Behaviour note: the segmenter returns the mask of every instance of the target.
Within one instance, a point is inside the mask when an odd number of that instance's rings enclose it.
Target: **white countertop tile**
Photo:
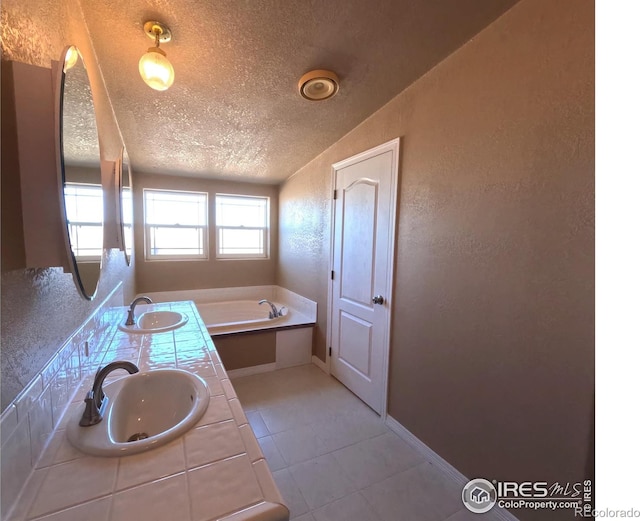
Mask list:
[[[249,423],[239,401],[236,397],[229,400],[229,405],[235,420],[238,425],[242,425]]]
[[[218,377],[214,376],[215,377],[203,377],[203,380],[208,384],[210,396],[224,395],[224,391]]]
[[[233,456],[247,452],[237,425],[232,419],[224,422],[215,423],[193,429],[184,436],[188,468],[192,468]]]
[[[239,427],[239,430],[243,440],[246,451],[252,463],[264,458],[264,456],[249,424],[246,424]]]
[[[42,518],[38,521],[85,521],[89,520],[94,521],[109,521],[109,515],[112,497],[107,497],[98,500],[85,503]]]
[[[216,515],[228,514],[264,500],[264,497],[247,454],[238,456],[188,471],[189,487],[193,521],[209,521]]]
[[[233,415],[230,408],[226,395],[210,396],[209,405],[205,413],[196,425],[197,426],[201,426],[209,424],[233,419]],[[208,380],[212,379],[205,379],[209,384]]]
[[[117,477],[116,490],[122,490],[130,487],[185,471],[186,467],[183,436],[168,444],[149,451],[121,458]]]
[[[184,327],[171,332],[154,335],[134,335],[107,328],[112,339],[102,339],[106,349],[96,357],[96,364],[102,366],[111,361],[124,359],[137,363],[141,371],[162,367],[177,367],[191,371],[202,377],[209,387],[210,400],[207,410],[195,428],[167,445],[139,454],[123,457],[92,457],[77,451],[66,439],[66,422],[77,420],[77,410],[82,408],[85,392],[92,386],[93,372],[87,372],[62,421],[50,439],[13,512],[12,520],[70,521],[91,519],[95,521],[176,521],[208,521],[224,518],[235,521],[255,519],[288,520],[284,506],[271,500],[281,499],[255,437],[212,343],[196,313],[196,307],[190,302],[153,305],[147,309],[172,309],[187,313],[191,319]],[[115,308],[114,317],[125,316],[126,309]],[[119,373],[110,376],[109,381],[127,376]],[[11,425],[12,418],[3,419],[3,424]]]
[[[257,477],[265,498],[270,501],[276,503],[284,503],[283,499],[278,490],[274,480],[272,479],[270,471],[266,461],[264,459],[260,459],[253,462],[253,467]]]
[[[46,477],[36,496],[33,504],[29,512],[29,517],[36,517],[53,512],[110,494],[114,491],[118,464],[118,458],[103,458],[87,456],[47,468]]]
[[[137,520],[172,521],[189,519],[189,508],[186,477],[185,472],[149,483],[113,495],[113,501],[110,521],[128,521]]]

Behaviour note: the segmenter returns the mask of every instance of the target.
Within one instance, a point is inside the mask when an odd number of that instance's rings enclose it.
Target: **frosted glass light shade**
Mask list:
[[[139,62],[139,71],[142,78],[151,88],[160,91],[166,90],[173,84],[175,75],[173,67],[163,51],[155,47],[151,47],[141,58]]]
[[[66,72],[75,66],[78,60],[79,55],[79,51],[76,47],[72,45],[68,49],[65,56],[64,65],[64,72]]]

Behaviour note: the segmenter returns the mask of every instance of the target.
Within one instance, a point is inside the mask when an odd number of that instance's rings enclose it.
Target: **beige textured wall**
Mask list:
[[[57,268],[38,270],[13,270],[2,273],[1,350],[2,410],[6,407],[50,358],[58,347],[74,332],[120,281],[124,282],[125,299],[131,298],[135,292],[134,267],[127,267],[122,251],[109,250],[105,256],[102,276],[97,296],[90,302],[82,298],[76,289],[71,275]],[[121,145],[120,134],[94,53],[79,3],[75,0],[2,0],[2,59],[18,61],[44,67],[51,67],[51,60],[59,60],[64,47],[70,44],[76,44],[83,54],[93,89],[103,159],[114,160],[118,157]],[[15,175],[15,172],[3,172],[3,176]]]
[[[137,291],[141,294],[145,292],[246,286],[275,284],[278,255],[278,187],[271,185],[263,185],[161,175],[137,174],[134,178],[134,219]],[[156,188],[207,192],[209,203],[209,259],[194,261],[146,261],[144,257],[143,188]],[[271,253],[269,259],[233,260],[219,260],[215,258],[215,211],[214,203],[216,193],[268,196],[270,200],[270,227]]]
[[[278,284],[318,301],[320,326],[313,352],[322,358],[325,346],[331,164],[401,135],[401,155],[396,268],[390,368],[389,413],[467,476],[491,479],[581,481],[593,459],[594,342],[594,3],[586,0],[524,0],[296,174],[281,189],[281,245]],[[554,516],[518,511],[522,519],[550,519]]]

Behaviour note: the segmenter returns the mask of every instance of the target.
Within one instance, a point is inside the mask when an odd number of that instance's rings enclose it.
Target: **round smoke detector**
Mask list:
[[[337,93],[339,86],[338,81],[338,77],[334,72],[326,70],[314,70],[308,72],[301,77],[298,84],[299,91],[302,97],[308,100],[315,101],[319,101],[329,99]]]

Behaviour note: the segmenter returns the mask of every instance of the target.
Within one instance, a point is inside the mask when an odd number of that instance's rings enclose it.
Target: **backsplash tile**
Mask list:
[[[2,520],[6,517],[25,484],[32,470],[40,466],[38,461],[51,436],[63,421],[67,405],[72,397],[79,393],[78,388],[83,376],[95,372],[101,362],[106,347],[102,344],[109,338],[108,331],[115,326],[107,317],[113,307],[123,305],[123,291],[120,283],[103,303],[61,347],[41,371],[3,412],[1,421],[2,439],[2,482]],[[73,459],[68,450],[60,459]],[[89,342],[89,357],[85,353],[85,341]],[[11,518],[19,519],[17,511]]]
[[[48,385],[51,381],[57,374],[61,366],[65,361],[64,355],[66,354],[66,346],[60,350],[59,355],[54,357],[45,367],[41,373],[43,384],[44,386]]]
[[[31,463],[34,467],[37,460],[44,447],[49,436],[53,430],[53,426],[51,400],[51,390],[48,386],[43,393],[36,400],[28,413],[31,450]]]
[[[3,445],[6,439],[13,433],[16,428],[18,424],[17,408],[16,408],[15,404],[10,404],[2,413],[0,417],[0,445]]]
[[[82,356],[84,356],[84,346],[80,347],[77,342],[72,341],[68,347],[68,354],[67,361],[64,367],[68,381],[68,390],[70,394],[78,385],[82,379]]]
[[[18,421],[21,421],[27,417],[29,411],[37,400],[43,389],[42,382],[42,376],[39,374],[33,381],[28,384],[22,393],[16,398],[15,403],[18,414]]]
[[[63,365],[53,379],[50,384],[51,405],[52,419],[52,426],[57,424],[61,417],[67,404],[69,396],[69,387],[70,379],[67,372],[67,360]]]

